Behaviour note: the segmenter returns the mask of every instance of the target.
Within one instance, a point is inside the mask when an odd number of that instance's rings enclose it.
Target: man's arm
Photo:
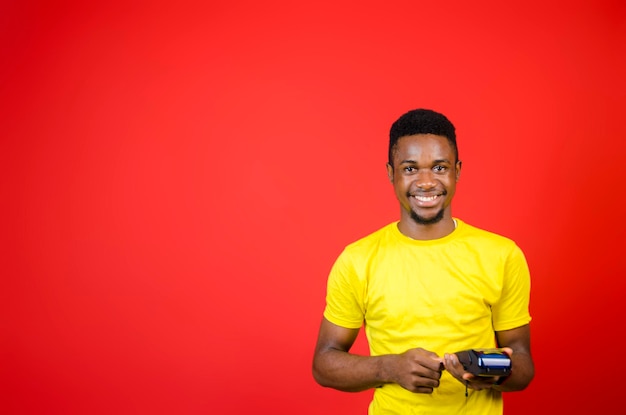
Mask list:
[[[528,324],[514,329],[496,332],[496,336],[499,347],[507,347],[512,349],[511,362],[511,375],[500,385],[495,386],[496,390],[507,391],[517,391],[525,389],[530,383],[534,376],[534,364],[531,356],[530,345],[530,327]]]
[[[320,385],[344,391],[355,392],[381,386],[388,383],[396,383],[408,390],[418,393],[432,393],[433,389],[439,385],[439,379],[441,375],[441,359],[434,353],[421,349],[412,349],[398,355],[362,356],[348,353],[357,337],[359,329],[350,329],[338,326],[324,318],[321,323],[316,347],[313,360],[313,376]]]

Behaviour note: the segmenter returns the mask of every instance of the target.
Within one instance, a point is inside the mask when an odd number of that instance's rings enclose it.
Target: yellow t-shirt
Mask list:
[[[529,308],[530,278],[527,264],[522,252],[514,242],[502,236],[479,229],[456,219],[458,226],[452,233],[440,239],[424,241],[414,240],[400,233],[395,222],[347,246],[335,262],[328,279],[327,300],[324,316],[332,323],[347,328],[359,328],[364,324],[371,355],[397,354],[418,346],[440,355],[473,348],[495,347],[494,331],[508,330],[527,324],[530,320]],[[465,397],[465,386],[444,371],[439,386],[431,395],[412,393],[395,384],[389,384],[376,389],[369,411],[369,415],[394,414],[446,414],[502,414],[502,394],[492,389],[481,391],[469,390],[469,396]]]

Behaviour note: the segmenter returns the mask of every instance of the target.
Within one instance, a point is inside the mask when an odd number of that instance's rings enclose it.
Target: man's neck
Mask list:
[[[398,224],[398,228],[401,233],[410,238],[416,240],[431,240],[443,238],[451,233],[456,229],[457,223],[453,218],[449,217],[432,224],[420,224],[409,218],[402,218]]]

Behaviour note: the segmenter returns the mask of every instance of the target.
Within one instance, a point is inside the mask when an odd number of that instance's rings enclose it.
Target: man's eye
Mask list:
[[[405,171],[409,173],[414,172],[416,169],[415,168],[411,166],[408,166],[404,168]]]
[[[445,166],[437,165],[438,166],[434,166],[433,170],[435,170],[437,172],[442,172],[446,170],[446,167]]]

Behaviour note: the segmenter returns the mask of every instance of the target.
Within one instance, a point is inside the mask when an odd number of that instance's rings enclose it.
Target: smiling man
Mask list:
[[[443,114],[418,108],[403,115],[391,127],[387,171],[400,206],[400,219],[347,246],[337,259],[328,278],[326,304],[313,360],[313,374],[318,384],[344,391],[360,391],[376,388],[368,414],[503,414],[502,392],[524,390],[534,376],[534,366],[530,351],[529,309],[530,279],[527,263],[520,248],[510,239],[472,226],[452,216],[451,207],[461,169],[454,126]],[[510,358],[511,370],[507,376],[477,376],[465,371],[456,354],[460,351],[501,347]],[[349,352],[359,331],[364,326],[370,350],[370,356],[360,356]]]

